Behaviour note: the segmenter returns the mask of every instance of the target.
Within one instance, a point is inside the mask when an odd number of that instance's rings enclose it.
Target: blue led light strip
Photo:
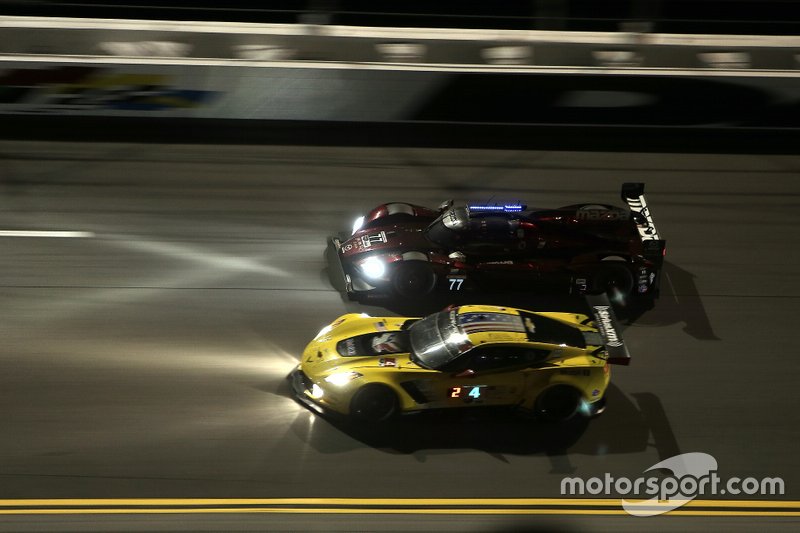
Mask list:
[[[475,204],[471,204],[467,207],[472,211],[478,211],[501,212],[519,212],[523,211],[526,207],[525,205],[517,204],[491,205]]]

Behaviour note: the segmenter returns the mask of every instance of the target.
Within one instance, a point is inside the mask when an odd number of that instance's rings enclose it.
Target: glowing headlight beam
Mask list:
[[[382,261],[378,259],[373,257],[365,260],[361,265],[361,269],[365,276],[372,278],[381,278],[384,274],[386,269],[385,265]]]

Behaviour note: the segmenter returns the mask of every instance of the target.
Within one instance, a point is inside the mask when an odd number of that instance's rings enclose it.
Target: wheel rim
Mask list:
[[[598,277],[598,289],[599,289],[613,296],[627,296],[633,289],[633,277],[629,270],[624,266],[620,265],[607,266],[602,270]]]
[[[558,385],[546,390],[537,402],[539,414],[543,416],[546,420],[559,421],[566,420],[570,418],[578,411],[580,396],[577,390],[572,387],[565,385]]]
[[[414,296],[423,295],[429,293],[435,285],[435,274],[427,264],[407,264],[401,266],[395,276],[394,285],[397,293],[403,296]]]

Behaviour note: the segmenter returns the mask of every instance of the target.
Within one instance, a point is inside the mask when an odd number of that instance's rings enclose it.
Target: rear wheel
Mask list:
[[[396,394],[388,387],[378,384],[368,384],[359,389],[352,398],[350,406],[350,413],[353,418],[359,421],[373,423],[382,422],[390,419],[398,412],[399,404]]]
[[[422,261],[404,261],[397,266],[391,278],[393,290],[399,295],[405,297],[414,297],[426,295],[433,291],[436,284],[436,275],[429,263]]]
[[[580,404],[580,392],[572,386],[566,385],[556,385],[547,389],[537,398],[535,406],[536,414],[545,421],[558,422],[567,420],[573,417],[578,411]]]
[[[614,261],[607,261],[599,266],[594,276],[594,291],[607,293],[612,301],[616,301],[620,299],[624,300],[632,294],[634,287],[634,277],[626,263]]]

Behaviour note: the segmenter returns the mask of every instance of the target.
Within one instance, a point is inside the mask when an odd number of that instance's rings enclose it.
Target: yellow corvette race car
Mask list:
[[[449,308],[424,318],[385,317],[377,318],[362,314],[345,314],[323,328],[304,350],[301,361],[290,377],[297,399],[318,412],[333,412],[366,422],[380,422],[399,414],[435,409],[486,406],[515,407],[549,420],[565,420],[579,413],[589,417],[599,414],[605,407],[604,395],[610,379],[609,364],[628,364],[630,359],[607,296],[587,297],[594,317],[575,313],[533,312],[513,308],[482,305],[467,305]]]

